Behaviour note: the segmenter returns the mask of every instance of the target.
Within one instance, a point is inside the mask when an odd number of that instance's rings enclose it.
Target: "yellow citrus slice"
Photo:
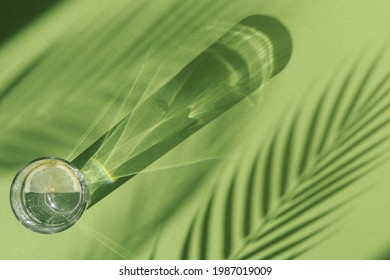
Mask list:
[[[52,192],[65,193],[69,193],[80,192],[81,188],[80,183],[77,177],[74,173],[73,170],[64,165],[56,163],[46,163],[41,165],[36,168],[27,176],[25,186],[25,192],[45,193]]]

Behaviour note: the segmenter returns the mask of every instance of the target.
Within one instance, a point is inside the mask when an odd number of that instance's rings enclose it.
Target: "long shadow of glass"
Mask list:
[[[292,40],[285,26],[275,18],[261,15],[255,15],[243,19],[180,71],[177,75],[148,98],[141,100],[130,113],[92,145],[74,159],[71,163],[81,171],[88,186],[89,198],[81,188],[74,188],[84,199],[90,199],[88,208],[93,205],[137,174],[180,143],[242,100],[261,89],[267,81],[280,72],[288,63],[292,50]],[[73,211],[78,213],[74,218],[67,216],[65,220],[71,221],[71,226],[79,217],[79,211]],[[55,225],[51,223],[51,232],[56,232]],[[40,222],[44,223],[44,219],[38,218]],[[58,231],[65,229],[62,225]],[[45,170],[40,166],[40,172]],[[51,166],[51,170],[58,171]],[[23,186],[18,187],[23,190]]]
[[[127,116],[112,129],[71,162],[86,175],[90,183],[91,206],[118,187],[201,128],[255,91],[259,90],[269,79],[279,73],[287,64],[290,58],[292,50],[292,40],[287,30],[279,21],[272,17],[259,15],[253,15],[241,21],[186,66],[170,81],[149,98],[135,108],[132,113]]]

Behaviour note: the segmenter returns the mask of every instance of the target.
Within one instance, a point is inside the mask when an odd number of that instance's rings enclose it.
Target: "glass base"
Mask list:
[[[11,206],[16,217],[24,226],[36,232],[43,233],[54,233],[62,231],[74,225],[84,212],[88,206],[89,202],[89,194],[86,181],[80,171],[70,163],[62,159],[51,157],[47,157],[37,159],[31,162],[17,173],[12,184],[10,194]]]

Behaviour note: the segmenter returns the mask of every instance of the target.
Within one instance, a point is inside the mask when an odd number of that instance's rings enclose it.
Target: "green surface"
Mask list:
[[[372,3],[368,1],[214,1],[82,1],[64,1],[30,23],[0,46],[0,185],[0,259],[121,259],[234,258],[369,259],[388,258],[390,250],[390,232],[389,143],[389,53],[387,49],[390,4],[385,0]],[[240,20],[252,14],[268,15],[280,20],[287,28],[293,40],[293,52],[288,65],[259,92],[249,96],[175,147],[88,210],[76,225],[64,232],[53,235],[42,235],[29,231],[17,223],[9,204],[9,188],[16,172],[29,161],[40,156],[51,155],[71,160],[78,156],[125,116],[133,112],[139,102],[151,96],[198,55]]]

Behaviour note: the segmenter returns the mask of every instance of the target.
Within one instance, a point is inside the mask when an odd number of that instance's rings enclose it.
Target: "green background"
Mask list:
[[[287,138],[286,129],[293,119],[294,112],[301,112],[303,120],[297,126],[298,144],[305,142],[306,128],[322,95],[332,97],[342,85],[351,69],[357,69],[346,96],[353,96],[378,53],[382,55],[370,79],[369,88],[373,88],[387,75],[389,56],[387,49],[390,5],[388,1],[286,1],[108,1],[85,0],[81,1],[63,1],[31,20],[16,32],[18,23],[9,22],[13,35],[3,35],[0,47],[0,259],[178,259],[185,255],[190,258],[223,258],[221,245],[237,249],[243,241],[241,236],[242,222],[248,218],[240,209],[244,192],[258,151],[268,151],[271,139],[280,128],[280,138]],[[20,225],[13,215],[9,201],[9,188],[16,172],[29,161],[40,156],[50,155],[71,159],[83,151],[125,115],[131,112],[134,101],[142,95],[148,96],[170,79],[198,54],[241,19],[252,14],[270,15],[281,21],[288,29],[293,40],[293,54],[287,67],[267,84],[260,94],[245,100],[202,129],[87,211],[78,223],[67,231],[53,235],[42,235],[31,232]],[[265,255],[275,258],[324,259],[380,259],[390,257],[390,222],[388,216],[390,211],[389,160],[384,157],[371,172],[353,183],[347,190],[318,205],[318,210],[327,209],[326,203],[345,199],[349,202],[343,210],[332,212],[338,219],[317,219],[326,228],[311,239],[293,243],[311,227],[304,227],[294,236],[285,229],[286,236],[273,243],[269,250],[278,254]],[[234,206],[228,206],[227,190],[233,181],[236,186]],[[292,149],[291,169],[302,151]],[[203,219],[212,196],[213,200],[210,219]],[[256,225],[262,218],[253,213],[250,223]],[[380,131],[382,136],[390,132],[388,125]],[[283,157],[277,157],[274,164],[283,164]],[[264,175],[260,172],[255,178],[261,182]],[[293,184],[295,178],[291,173],[287,180]],[[301,218],[315,214],[309,210]],[[259,163],[265,166],[268,162],[260,158]],[[381,106],[386,104],[387,93]],[[260,199],[253,204],[261,205]],[[14,17],[22,16],[16,11]],[[381,155],[386,156],[387,147]],[[388,137],[383,144],[388,146]],[[253,196],[258,192],[255,186]],[[230,234],[226,231],[229,224]]]

